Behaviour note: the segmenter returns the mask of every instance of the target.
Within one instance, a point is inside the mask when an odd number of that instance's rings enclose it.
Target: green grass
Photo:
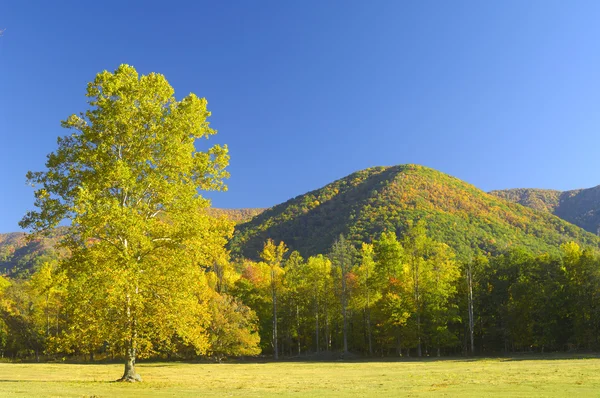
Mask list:
[[[600,358],[570,358],[544,357],[536,359],[521,358],[387,361],[359,362],[292,362],[270,363],[215,364],[157,363],[138,364],[138,371],[144,379],[144,383],[130,384],[110,382],[121,375],[122,365],[36,364],[0,364],[0,397],[245,397],[393,397],[402,396],[417,397],[440,396],[480,397],[489,396],[524,397],[538,396],[579,398],[585,396],[600,396]]]

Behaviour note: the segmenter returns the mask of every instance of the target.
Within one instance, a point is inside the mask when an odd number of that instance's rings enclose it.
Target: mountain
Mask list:
[[[0,234],[0,273],[14,276],[27,272],[35,267],[41,261],[45,261],[58,257],[58,252],[56,245],[62,233],[62,228],[59,228],[48,236],[28,240],[25,233],[10,233]]]
[[[224,217],[232,221],[236,224],[246,222],[253,218],[255,216],[267,210],[263,208],[246,208],[234,209],[212,208],[207,209],[209,214],[215,217]]]
[[[488,193],[502,198],[537,210],[544,211],[554,214],[555,209],[557,208],[560,202],[561,191],[541,189],[510,189],[506,190],[495,190]]]
[[[256,258],[267,238],[285,242],[292,250],[297,250],[304,256],[327,252],[336,238],[342,233],[356,243],[376,239],[383,230],[391,230],[401,234],[413,220],[425,219],[431,236],[454,247],[460,255],[467,257],[472,248],[494,253],[519,246],[534,252],[556,252],[561,243],[572,240],[584,245],[598,247],[600,241],[598,237],[545,211],[537,211],[484,192],[465,182],[441,172],[422,166],[410,164],[390,167],[375,167],[359,171],[316,190],[297,197],[266,210],[249,221],[238,225],[231,243],[232,252],[251,258]]]
[[[47,236],[37,238],[27,241],[25,233],[20,232],[0,234],[0,274],[6,274],[14,276],[26,273],[35,268],[38,263],[58,256],[58,252],[55,248],[61,236],[61,228]],[[257,208],[229,209],[212,208],[208,209],[210,215],[217,217],[224,217],[232,221],[237,224],[251,219],[265,210]]]
[[[233,253],[256,259],[266,238],[284,241],[291,249],[300,251],[304,256],[328,252],[334,240],[342,233],[355,242],[375,240],[382,231],[389,230],[402,234],[411,221],[422,219],[426,221],[431,236],[454,247],[460,255],[467,256],[473,247],[493,254],[511,247],[521,246],[534,252],[556,252],[561,243],[572,240],[584,245],[600,247],[600,238],[572,224],[577,224],[590,231],[595,231],[600,223],[600,212],[595,204],[600,204],[600,188],[565,192],[526,189],[495,191],[488,194],[461,180],[429,168],[416,165],[402,165],[390,167],[374,167],[357,172],[318,189],[268,209],[209,209],[210,215],[227,217],[238,225],[230,245]],[[0,234],[0,272],[15,275],[31,270],[39,261],[57,256],[55,246],[60,236],[60,230],[47,237],[27,241],[23,233]]]
[[[499,190],[490,192],[490,194],[539,210],[546,211],[555,215],[592,233],[596,234],[600,232],[600,186],[590,188],[567,191],[561,192],[561,191],[537,189],[519,189]]]

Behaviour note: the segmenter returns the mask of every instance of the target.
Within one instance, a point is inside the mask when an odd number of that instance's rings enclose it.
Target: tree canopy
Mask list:
[[[205,306],[208,299],[203,293],[206,285],[201,267],[211,265],[220,254],[232,230],[231,224],[208,215],[205,210],[211,203],[200,194],[199,190],[224,190],[229,157],[226,146],[215,145],[203,151],[197,150],[197,140],[214,135],[216,131],[209,127],[206,99],[190,94],[178,102],[174,96],[174,91],[163,75],[152,73],[141,77],[132,66],[122,65],[113,72],[103,71],[87,86],[88,110],[68,117],[61,125],[74,133],[58,139],[58,149],[47,157],[46,171],[28,173],[27,179],[34,186],[37,210],[28,212],[20,226],[39,232],[50,230],[66,220],[71,224],[62,242],[71,254],[60,265],[67,278],[68,306],[71,325],[57,340],[71,350],[84,351],[98,344],[106,343],[125,354],[126,368],[123,380],[139,380],[134,366],[136,357],[146,355],[176,340],[194,347],[199,353],[207,350],[209,343],[205,329],[209,321]]]

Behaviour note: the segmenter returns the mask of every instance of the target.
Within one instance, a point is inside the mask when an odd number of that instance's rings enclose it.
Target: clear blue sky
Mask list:
[[[143,73],[162,72],[174,87],[179,98],[191,92],[208,98],[213,127],[220,131],[214,142],[228,143],[231,155],[229,192],[211,195],[215,207],[268,207],[369,166],[416,163],[439,169],[486,190],[515,187],[569,189],[600,185],[600,1],[548,1],[262,1],[199,2],[68,1],[5,1],[0,4],[0,28],[7,28],[0,40],[0,232],[17,231],[17,222],[33,204],[33,190],[25,185],[25,171],[43,169],[46,154],[56,149],[56,137],[68,133],[59,126],[59,121],[85,108],[84,88],[97,72],[128,62]]]

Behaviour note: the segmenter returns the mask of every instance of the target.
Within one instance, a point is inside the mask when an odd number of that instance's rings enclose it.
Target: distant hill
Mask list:
[[[376,167],[359,171],[316,190],[292,199],[267,210],[245,223],[238,225],[231,244],[233,252],[255,259],[265,240],[270,237],[277,241],[283,240],[292,249],[300,251],[304,256],[327,252],[336,238],[342,233],[355,242],[373,240],[384,230],[395,231],[401,235],[411,220],[424,219],[427,223],[429,232],[435,239],[448,243],[462,255],[467,255],[472,248],[478,248],[487,252],[499,252],[511,247],[520,246],[535,252],[556,252],[561,243],[571,240],[587,245],[598,247],[600,240],[595,236],[545,211],[536,211],[486,193],[463,181],[430,168],[416,165],[402,165],[390,167]]]
[[[60,228],[48,236],[36,238],[28,241],[25,233],[12,233],[0,234],[0,273],[14,276],[28,272],[34,268],[39,262],[52,259],[57,258],[58,254],[56,246],[62,232],[62,228]]]
[[[553,213],[558,206],[560,201],[561,191],[540,189],[510,189],[506,190],[495,190],[488,193],[502,198],[534,209]]]
[[[600,186],[591,188],[566,191],[562,192],[560,191],[537,189],[519,189],[499,190],[490,192],[490,194],[536,209],[549,212],[592,233],[597,234],[600,232]]]
[[[212,208],[207,209],[209,214],[216,217],[223,216],[237,224],[249,221],[251,219],[257,215],[265,211],[265,208],[246,208],[234,209]]]
[[[26,234],[21,232],[0,234],[0,274],[6,274],[14,276],[26,273],[30,271],[41,261],[58,257],[58,252],[55,247],[60,237],[62,229],[60,228],[47,237],[41,237],[27,242]],[[245,222],[265,210],[257,208],[235,209],[229,209],[209,208],[208,213],[216,217],[223,216],[236,223]]]
[[[600,247],[600,238],[572,224],[580,225],[591,232],[600,224],[596,203],[600,204],[600,188],[563,192],[547,190],[516,190],[496,191],[488,194],[461,180],[429,168],[416,165],[402,165],[390,167],[374,167],[357,172],[318,189],[268,209],[209,209],[212,216],[223,216],[237,223],[236,229],[230,247],[233,253],[256,259],[266,238],[285,241],[292,250],[299,250],[304,256],[327,252],[336,238],[342,233],[355,242],[375,240],[382,231],[389,230],[402,234],[410,221],[424,219],[427,223],[430,235],[452,246],[464,257],[474,248],[487,252],[496,253],[512,247],[523,247],[534,252],[556,252],[561,243],[573,240],[583,245]],[[0,272],[12,275],[26,273],[42,260],[58,256],[55,246],[60,236],[60,230],[48,237],[27,241],[23,233],[0,234]],[[589,209],[580,212],[573,209]]]

